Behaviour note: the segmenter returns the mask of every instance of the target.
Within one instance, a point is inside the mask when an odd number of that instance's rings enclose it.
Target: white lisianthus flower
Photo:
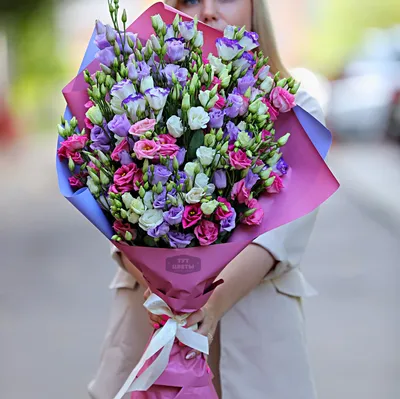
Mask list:
[[[130,80],[126,79],[114,85],[110,92],[112,98],[111,101],[111,107],[114,113],[119,114],[123,114],[125,111],[122,102],[130,96],[137,94],[133,84]]]
[[[143,95],[139,93],[140,94],[130,96],[126,99],[122,103],[127,106],[127,110],[129,115],[133,122],[138,120],[137,113],[139,110],[141,113],[145,112],[147,103],[146,100]]]
[[[125,192],[122,196],[122,200],[124,204],[127,209],[130,209],[132,203],[134,199],[134,198],[129,192]]]
[[[153,79],[150,75],[142,79],[140,86],[140,90],[143,95],[146,91],[146,90],[154,88],[154,81]]]
[[[166,103],[170,90],[157,87],[158,88],[152,88],[148,89],[145,93],[145,96],[151,108],[156,111],[159,111],[163,109]]]
[[[202,31],[197,31],[194,41],[193,45],[195,46],[193,47],[199,48],[203,46],[204,44],[204,36]]]
[[[268,76],[269,78],[270,66],[266,65],[268,66],[264,66],[261,70],[258,77],[261,81],[264,81]]]
[[[240,131],[238,135],[238,140],[241,146],[245,148],[246,148],[250,145],[251,139],[247,132],[243,131]]]
[[[225,65],[220,59],[216,57],[211,54],[209,54],[208,59],[210,64],[215,68],[215,71],[218,75],[225,67]]]
[[[146,210],[146,208],[141,198],[134,198],[132,202],[130,208],[132,211],[139,215],[143,215]]]
[[[219,205],[219,202],[216,200],[211,200],[213,201],[206,202],[201,205],[201,209],[203,213],[204,214],[208,216],[212,214],[216,209]]]
[[[151,17],[152,23],[153,28],[156,30],[161,30],[163,28],[164,24],[164,22],[160,14],[158,14]]]
[[[228,39],[234,39],[236,32],[237,28],[235,26],[229,25],[225,28],[224,33],[224,37]]]
[[[188,120],[191,130],[205,129],[210,119],[209,114],[205,111],[203,107],[194,107],[189,110],[188,115]]]
[[[199,100],[203,107],[208,110],[212,108],[216,103],[218,101],[219,97],[216,95],[212,98],[210,98],[210,93],[212,93],[208,90],[204,90],[206,91],[201,91],[199,94]]]
[[[197,164],[193,162],[189,162],[185,164],[184,170],[185,172],[188,176],[193,177],[195,173],[195,169]]]
[[[211,165],[216,153],[215,149],[210,148],[203,146],[202,146],[197,149],[196,154],[197,157],[202,166],[207,166]]]
[[[179,22],[179,31],[183,38],[187,41],[188,41],[192,40],[196,33],[196,28],[193,20],[188,22]]]
[[[247,125],[245,121],[241,121],[237,126],[237,128],[241,131],[245,131],[247,127]]]
[[[86,112],[86,116],[93,124],[98,125],[102,125],[103,121],[103,116],[98,105],[92,107]]]
[[[147,231],[156,227],[160,225],[163,221],[163,211],[160,209],[152,209],[145,211],[143,215],[139,218],[139,225],[143,230]]]
[[[205,194],[204,190],[202,188],[194,187],[196,188],[192,188],[186,195],[185,193],[185,199],[188,204],[195,204],[200,202],[202,198]]]
[[[152,191],[147,191],[144,196],[143,201],[147,209],[152,209],[153,207],[153,195]]]
[[[267,76],[260,86],[261,89],[267,93],[269,93],[272,89],[274,81],[270,76]]]
[[[209,182],[209,178],[206,174],[202,173],[200,173],[196,175],[195,184],[196,187],[201,188],[205,188]]]
[[[213,194],[215,190],[216,187],[215,186],[213,183],[209,183],[206,187],[206,193],[208,196]]]
[[[129,210],[128,213],[128,221],[133,224],[137,224],[139,220],[139,218],[140,216],[133,211],[131,210]]]
[[[182,136],[184,131],[182,121],[178,116],[174,115],[168,119],[167,123],[167,127],[169,134],[175,138],[178,138]]]

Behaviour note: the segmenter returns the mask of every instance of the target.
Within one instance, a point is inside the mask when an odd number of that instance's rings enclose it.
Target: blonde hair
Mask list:
[[[267,2],[267,0],[253,0],[253,11],[252,22],[253,26],[250,28],[259,34],[260,49],[264,55],[269,57],[269,64],[271,68],[271,72],[274,73],[280,71],[282,77],[289,77],[290,75],[286,68],[284,67],[278,49],[271,18]],[[177,0],[164,0],[167,4],[173,7],[177,7]]]

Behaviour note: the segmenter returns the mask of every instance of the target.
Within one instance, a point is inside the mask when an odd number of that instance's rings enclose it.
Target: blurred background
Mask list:
[[[397,0],[271,0],[270,5],[283,58],[293,73],[320,102],[326,113],[329,127],[334,135],[334,146],[327,161],[342,185],[340,191],[321,208],[319,219],[303,263],[303,269],[321,296],[306,302],[310,350],[320,397],[324,399],[399,399],[400,349],[398,341],[400,334],[400,296],[397,284],[400,280],[400,6]],[[0,193],[0,398],[58,399],[85,398],[87,384],[96,369],[100,348],[107,324],[112,294],[107,288],[116,268],[109,258],[107,241],[58,194],[54,164],[57,123],[65,108],[61,90],[76,73],[97,17],[108,22],[107,2],[103,0],[0,0]],[[151,4],[150,0],[121,0],[131,20]]]

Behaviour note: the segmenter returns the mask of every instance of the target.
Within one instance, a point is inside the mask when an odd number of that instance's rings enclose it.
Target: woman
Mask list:
[[[306,351],[301,298],[313,295],[315,291],[308,285],[298,267],[314,224],[316,212],[305,217],[260,236],[230,263],[219,276],[226,282],[217,288],[204,308],[190,317],[190,324],[200,323],[200,332],[212,340],[209,363],[215,375],[214,384],[220,397],[227,399],[261,399],[267,397],[273,399],[312,399],[316,397]],[[113,257],[121,266],[111,286],[116,292],[110,327],[103,350],[100,368],[89,389],[93,399],[109,399],[114,396],[140,358],[154,324],[161,321],[153,317],[150,325],[143,304],[143,295],[146,289],[146,284],[139,272],[125,257],[114,250]],[[227,24],[247,27],[260,33],[261,49],[269,56],[272,72],[280,70],[283,75],[287,73],[281,62],[276,46],[265,0],[171,0],[166,3],[192,16],[196,15],[207,24],[222,30]],[[305,92],[299,91],[296,102],[323,123],[323,114],[317,102]],[[187,361],[198,355],[188,348]]]

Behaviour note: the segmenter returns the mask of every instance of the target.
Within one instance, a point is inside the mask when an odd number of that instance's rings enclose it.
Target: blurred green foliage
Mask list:
[[[319,10],[315,16],[315,20],[310,32],[310,43],[311,52],[309,60],[310,64],[321,72],[328,75],[334,76],[339,72],[350,54],[362,39],[365,29],[372,27],[384,28],[400,23],[400,0],[318,0],[318,6]]]

